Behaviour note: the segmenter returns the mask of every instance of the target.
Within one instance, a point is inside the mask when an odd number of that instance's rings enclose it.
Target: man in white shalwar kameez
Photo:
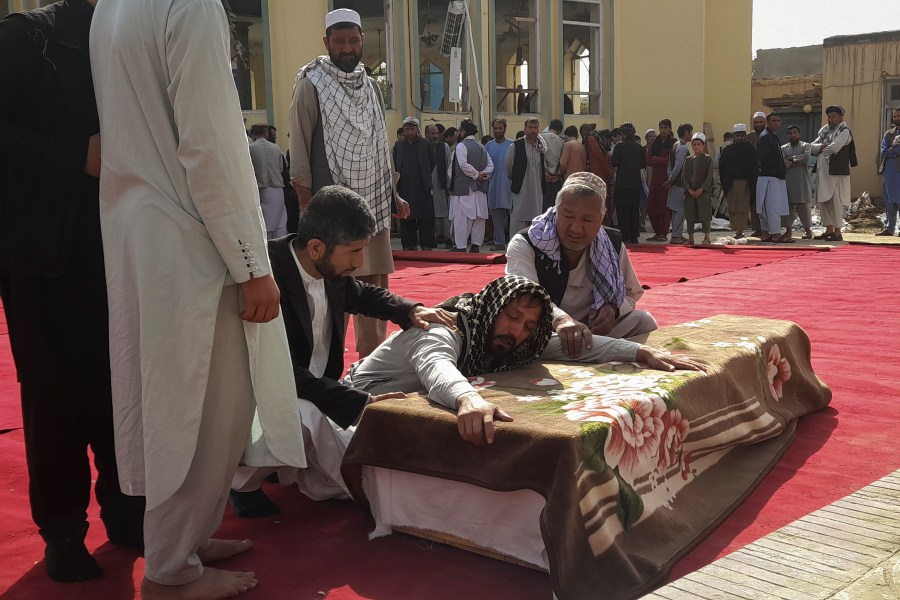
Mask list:
[[[146,495],[144,600],[164,598],[221,598],[233,596],[256,586],[254,574],[204,568],[205,564],[249,549],[249,541],[210,540],[221,521],[233,473],[246,446],[246,460],[305,466],[287,341],[278,312],[278,290],[271,276],[258,193],[232,74],[228,21],[221,0],[103,0],[96,10],[91,33],[91,60],[103,138],[100,207],[109,298],[111,371],[119,472],[123,492]]]
[[[494,165],[489,155],[482,145],[474,137],[478,130],[472,121],[464,120],[460,127],[462,138],[454,150],[455,158],[450,170],[451,190],[449,213],[452,224],[455,247],[454,251],[465,252],[468,240],[471,236],[471,251],[477,253],[484,241],[486,221],[488,217],[487,190],[489,185],[488,181],[494,169]]]
[[[851,148],[853,141],[852,133],[844,121],[844,109],[840,106],[833,105],[826,108],[827,124],[820,129],[817,139],[811,145],[812,155],[819,155],[816,171],[818,178],[816,188],[816,202],[818,203],[822,222],[826,227],[825,233],[815,237],[829,241],[842,241],[841,228],[843,224],[844,207],[849,207],[851,194],[849,169],[855,161],[855,149]]]

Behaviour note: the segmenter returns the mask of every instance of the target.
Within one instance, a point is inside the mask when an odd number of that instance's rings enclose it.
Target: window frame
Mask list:
[[[573,110],[573,115],[580,116],[602,117],[604,113],[604,76],[605,54],[604,50],[605,0],[561,0],[560,5],[560,40],[565,42],[565,30],[566,26],[586,27],[592,29],[591,40],[596,49],[595,53],[599,55],[596,63],[591,59],[589,74],[589,87],[588,91],[581,90],[563,89],[562,93],[564,106],[566,96],[572,96]],[[566,3],[582,5],[592,5],[598,7],[599,23],[584,21],[568,20],[563,17]],[[589,106],[594,103],[590,100],[596,97],[596,110],[591,109],[587,112],[574,113],[575,98],[580,98],[585,96],[589,97]],[[567,47],[563,47],[563,58],[571,50]],[[562,87],[565,88],[565,74],[562,74]],[[591,49],[582,41],[582,45],[587,48],[590,56]],[[592,84],[596,85],[596,90]]]

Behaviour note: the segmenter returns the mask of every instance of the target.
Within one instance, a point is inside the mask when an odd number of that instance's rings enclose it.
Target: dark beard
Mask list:
[[[351,57],[345,57],[343,58],[330,56],[331,62],[341,70],[347,73],[353,73],[361,59],[355,56]]]
[[[497,359],[501,359],[512,353],[515,348],[515,338],[508,335],[497,335],[490,338],[487,349],[487,354]],[[500,350],[495,350],[495,341],[502,339],[509,342],[508,350],[505,347]]]

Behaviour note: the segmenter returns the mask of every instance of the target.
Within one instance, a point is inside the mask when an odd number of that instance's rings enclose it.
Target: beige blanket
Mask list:
[[[368,406],[346,454],[341,473],[357,501],[367,502],[361,484],[362,465],[371,465],[460,481],[499,491],[531,488],[547,500],[539,523],[548,554],[553,589],[560,600],[632,598],[648,591],[667,573],[673,563],[698,543],[752,491],[792,442],[798,417],[828,405],[832,392],[811,370],[809,338],[792,322],[723,315],[665,328],[651,334],[647,343],[702,360],[710,365],[708,373],[652,371],[630,363],[591,365],[576,363],[533,364],[528,369],[487,375],[475,380],[485,398],[504,407],[516,420],[499,424],[494,445],[477,447],[460,439],[453,413],[418,396]]]

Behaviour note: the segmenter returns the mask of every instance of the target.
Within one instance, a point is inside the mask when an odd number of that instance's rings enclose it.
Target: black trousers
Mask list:
[[[640,204],[641,192],[640,188],[618,188],[615,192],[615,202],[618,225],[623,237],[624,243],[638,243],[638,238],[640,230]]]
[[[0,274],[0,289],[20,385],[32,517],[45,542],[82,539],[87,531],[86,510],[90,501],[91,477],[88,448],[93,452],[98,475],[95,491],[101,510],[101,518],[112,541],[134,545],[142,541],[144,498],[126,496],[119,488],[113,429],[110,380],[106,291],[98,231],[95,240],[85,240],[91,235],[83,234],[80,252],[72,256],[63,275],[51,278],[22,274]]]
[[[561,177],[557,182],[546,182],[543,194],[542,207],[543,211],[547,210],[551,207],[555,205],[556,197],[558,193],[562,188],[564,182]]]
[[[402,247],[406,250],[413,250],[420,246],[423,249],[436,247],[434,227],[434,217],[426,217],[428,218],[416,219],[409,218],[399,221],[400,234]]]

